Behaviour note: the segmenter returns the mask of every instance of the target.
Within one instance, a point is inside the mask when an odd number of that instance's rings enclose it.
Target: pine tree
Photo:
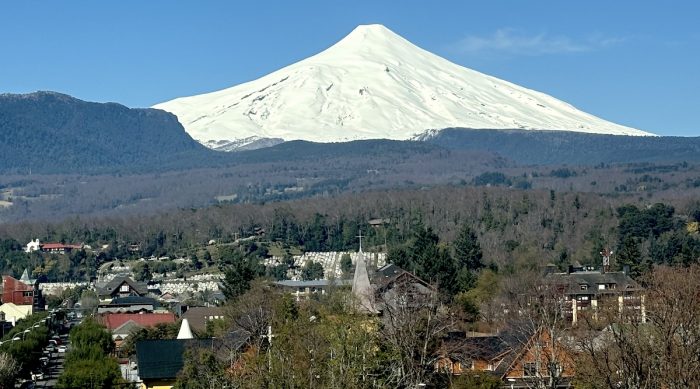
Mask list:
[[[642,259],[641,253],[638,247],[637,243],[633,237],[627,235],[620,244],[617,254],[617,260],[620,270],[626,266],[629,266],[631,277],[637,277],[643,273],[646,269]]]
[[[454,243],[455,253],[455,259],[459,268],[465,268],[471,271],[475,271],[484,267],[482,260],[483,255],[476,233],[466,224],[464,224],[457,238]]]

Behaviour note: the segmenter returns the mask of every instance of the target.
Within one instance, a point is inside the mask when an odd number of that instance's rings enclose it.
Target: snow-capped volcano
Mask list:
[[[176,114],[191,137],[215,149],[221,145],[235,145],[224,149],[229,150],[241,141],[275,139],[329,142],[365,139],[415,139],[440,129],[454,127],[485,129],[559,130],[620,135],[653,135],[646,132],[612,123],[581,111],[566,103],[549,96],[458,65],[418,47],[381,25],[364,25],[358,27],[336,44],[320,53],[255,80],[215,92],[172,100],[153,106]],[[263,146],[271,143],[262,141]]]

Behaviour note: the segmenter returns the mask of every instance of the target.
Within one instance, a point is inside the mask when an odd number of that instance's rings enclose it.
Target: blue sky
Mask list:
[[[114,101],[133,107],[148,106],[174,98],[216,90],[246,82],[316,53],[338,41],[359,24],[381,23],[419,46],[459,64],[546,93],[602,118],[662,135],[700,136],[697,116],[700,109],[700,1],[651,2],[643,1],[430,1],[332,1],[119,1],[109,2],[94,1],[50,2],[26,1],[0,2],[0,92],[23,93],[39,90],[54,90],[92,101]]]

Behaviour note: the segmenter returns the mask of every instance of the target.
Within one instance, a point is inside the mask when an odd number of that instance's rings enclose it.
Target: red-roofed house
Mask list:
[[[165,313],[112,313],[98,314],[97,321],[104,326],[111,332],[117,348],[118,353],[125,339],[133,332],[145,327],[152,327],[161,324],[170,324],[176,322],[176,318],[174,313],[169,312]]]
[[[52,253],[64,254],[69,253],[73,250],[78,250],[82,249],[82,245],[78,245],[58,243],[44,243],[40,245],[41,251],[45,252]]]
[[[16,305],[33,305],[34,302],[35,290],[34,286],[26,284],[10,276],[6,275],[2,277],[3,284],[2,297],[2,303],[13,303]]]
[[[99,323],[105,326],[108,330],[112,331],[118,328],[130,320],[142,327],[150,327],[162,323],[175,323],[176,319],[175,314],[170,312],[165,313],[109,313],[98,315],[97,319]]]

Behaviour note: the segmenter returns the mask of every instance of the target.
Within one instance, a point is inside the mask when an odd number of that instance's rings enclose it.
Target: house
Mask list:
[[[368,223],[371,227],[376,228],[383,226],[387,224],[390,224],[391,220],[392,219],[386,218],[376,218],[368,220]]]
[[[595,311],[607,306],[620,310],[629,309],[639,312],[639,316],[642,321],[646,321],[645,295],[642,287],[624,272],[611,272],[584,270],[577,271],[571,268],[567,273],[550,273],[545,276],[545,282],[553,285],[555,290],[562,294],[565,300],[564,317],[573,324],[577,322],[581,313],[590,310]]]
[[[161,307],[154,298],[141,296],[128,296],[124,297],[113,298],[110,303],[103,303],[98,305],[98,314],[103,313],[138,313],[153,312],[159,309]]]
[[[182,318],[187,320],[192,330],[200,334],[205,333],[207,329],[207,323],[214,320],[220,320],[224,319],[224,313],[222,308],[218,307],[189,307],[182,316]]]
[[[514,348],[517,352],[510,354],[511,358],[502,361],[502,367],[495,370],[504,382],[509,382],[511,388],[526,388],[537,387],[560,388],[571,388],[571,382],[575,375],[573,358],[569,348],[564,345],[562,339],[552,339],[548,330],[540,329],[528,338],[526,342],[517,344],[518,348]]]
[[[4,320],[11,323],[13,327],[18,321],[30,316],[33,312],[33,305],[17,305],[11,302],[0,304],[0,314],[4,315]]]
[[[552,339],[548,331],[541,329],[530,335],[506,331],[499,334],[478,334],[450,333],[443,341],[435,365],[435,370],[459,376],[469,371],[489,374],[501,380],[510,388],[530,388],[534,387],[569,388],[575,373],[573,359],[569,350],[560,339]]]
[[[136,282],[129,277],[121,276],[113,279],[103,286],[96,289],[100,300],[103,301],[110,301],[115,298],[131,296],[146,296],[148,293],[148,289],[146,283]]]
[[[184,365],[184,354],[189,342],[188,340],[168,339],[170,340],[149,340],[139,341],[136,345],[136,354],[138,369],[138,375],[142,382],[141,389],[162,389],[173,388],[178,374]]]
[[[84,247],[81,245],[70,244],[56,243],[45,243],[40,245],[40,250],[45,253],[62,254],[67,254],[75,250],[79,250]]]
[[[234,352],[239,354],[248,343],[250,335],[242,331],[235,331],[222,338],[194,339],[143,340],[136,343],[136,356],[138,368],[138,374],[142,382],[141,389],[166,389],[174,386],[178,374],[184,366],[184,354],[186,350],[194,348],[205,348],[213,351],[216,356],[222,360],[230,361]]]
[[[37,239],[29,242],[26,246],[24,250],[27,253],[29,253],[40,250],[41,246],[39,239]]]
[[[376,270],[373,276],[371,282],[374,288],[375,300],[381,302],[375,307],[380,311],[383,309],[382,304],[394,304],[398,302],[409,306],[425,304],[426,298],[433,296],[438,292],[435,287],[411,273],[393,264],[388,264]]]
[[[18,280],[8,275],[2,276],[2,303],[13,303],[17,305],[29,305],[33,306],[33,310],[38,311],[44,310],[45,304],[38,282],[29,279],[26,268],[20,280]]]
[[[98,323],[105,326],[108,330],[113,331],[129,321],[133,321],[134,322],[142,327],[147,327],[154,326],[161,323],[176,323],[176,318],[174,314],[169,312],[167,313],[112,313],[100,314],[96,316]]]
[[[176,323],[176,318],[174,313],[110,313],[98,314],[96,317],[97,322],[106,327],[111,333],[118,350],[124,340],[133,332],[141,328],[152,327],[162,323],[165,324]]]
[[[435,363],[435,370],[455,375],[460,375],[467,371],[478,371],[495,372],[499,367],[503,361],[512,351],[512,347],[496,334],[480,333],[451,332],[442,342],[439,353],[439,357]]]

